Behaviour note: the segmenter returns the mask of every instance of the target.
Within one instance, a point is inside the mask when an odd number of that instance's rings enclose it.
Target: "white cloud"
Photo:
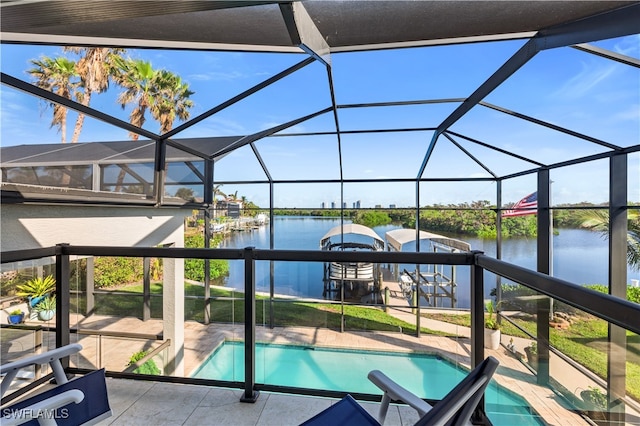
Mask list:
[[[612,122],[623,121],[633,121],[637,122],[640,115],[640,104],[636,103],[631,105],[630,105],[625,109],[619,111],[610,117]]]
[[[210,72],[194,74],[189,74],[188,79],[192,81],[230,81],[247,78],[249,75],[236,71],[221,72],[215,71]]]
[[[620,41],[615,44],[613,49],[618,53],[636,58],[640,56],[640,34],[630,35],[632,36],[623,37]]]
[[[557,97],[578,98],[584,96],[613,75],[618,65],[614,63],[607,63],[606,65],[596,64],[595,62],[585,63],[583,61],[581,71],[570,79],[557,91],[552,96]]]

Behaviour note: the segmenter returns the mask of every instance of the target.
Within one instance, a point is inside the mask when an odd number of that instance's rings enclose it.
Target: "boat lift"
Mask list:
[[[400,272],[400,265],[389,265],[393,275],[399,284],[404,296],[410,301],[417,291],[420,300],[432,307],[446,307],[455,308],[457,303],[456,292],[456,265],[450,265],[445,272],[445,265],[427,265],[427,271],[420,271],[420,265],[416,265],[415,272],[410,272],[404,267]],[[431,249],[435,252],[444,252],[453,253],[471,250],[469,243],[448,237],[424,231],[419,231],[419,240],[429,240]],[[398,229],[390,231],[385,234],[388,251],[401,251],[405,244],[416,241],[416,229]]]
[[[330,299],[350,299],[368,303],[379,303],[381,299],[380,291],[381,275],[380,265],[367,262],[355,262],[349,263],[329,262],[324,265],[323,281],[324,285],[323,296]],[[320,241],[320,248],[326,251],[337,250],[344,251],[351,250],[356,251],[360,250],[367,251],[383,251],[385,243],[372,229],[362,225],[354,224],[345,224],[331,229]],[[351,234],[356,235],[355,239],[368,240],[368,242],[352,241],[344,241],[344,235]],[[331,238],[340,235],[340,242],[332,242]]]

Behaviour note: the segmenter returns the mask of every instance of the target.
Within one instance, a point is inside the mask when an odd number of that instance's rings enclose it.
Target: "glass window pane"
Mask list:
[[[223,158],[216,159],[214,166],[214,182],[239,181],[266,180],[266,175],[250,146],[247,145],[237,149],[224,156]]]
[[[599,205],[608,205],[609,201],[609,161],[604,159],[560,168],[555,168],[550,171],[550,175],[552,183],[551,188],[552,205],[555,206],[568,203],[580,203],[584,202]]]
[[[307,136],[273,137],[256,142],[257,147],[273,179],[299,180],[314,179],[339,179],[340,175],[337,136]]]
[[[274,207],[286,209],[297,208],[309,208],[313,209],[324,208],[329,208],[333,204],[338,210],[340,207],[340,184],[334,183],[293,183],[289,184],[279,183],[274,185]]]
[[[342,136],[343,173],[345,179],[377,179],[382,180],[390,178],[416,178],[431,137],[432,132],[386,132],[383,133],[347,134]]]

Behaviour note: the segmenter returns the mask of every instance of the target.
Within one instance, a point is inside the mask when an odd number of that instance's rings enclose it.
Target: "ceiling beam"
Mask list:
[[[293,45],[299,46],[303,50],[310,55],[327,66],[331,65],[330,47],[301,2],[280,3],[280,9]]]
[[[573,48],[612,60],[628,65],[638,68],[640,68],[640,60],[632,57],[615,52],[592,45],[585,43],[580,44],[572,45]]]

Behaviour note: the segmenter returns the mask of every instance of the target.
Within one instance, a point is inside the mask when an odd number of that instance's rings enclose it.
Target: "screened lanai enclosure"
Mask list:
[[[640,203],[640,3],[633,1],[175,1],[157,2],[1,1],[2,57],[1,175],[2,203],[2,363],[41,349],[78,341],[85,349],[66,364],[71,373],[106,368],[109,375],[128,378],[157,373],[157,380],[243,388],[243,400],[256,402],[260,390],[375,399],[375,391],[354,385],[361,380],[314,359],[296,360],[325,379],[301,384],[291,380],[286,362],[266,351],[305,347],[357,352],[366,371],[379,367],[373,353],[391,357],[381,362],[406,384],[428,401],[438,401],[450,389],[429,389],[429,368],[399,361],[410,354],[446,360],[460,373],[492,354],[502,362],[495,381],[478,410],[478,418],[492,424],[640,424],[639,224]],[[104,77],[107,84],[92,87],[85,57],[107,48],[120,59],[95,69],[108,74],[129,59],[138,65],[139,76]],[[50,275],[56,278],[56,317],[42,321],[23,284]],[[170,86],[151,88],[152,72],[175,73],[182,95],[167,104],[154,103]],[[500,347],[488,349],[484,326],[487,315],[500,323]],[[346,241],[346,230],[364,226],[374,245]],[[21,324],[8,324],[10,312],[20,310],[26,315]],[[330,234],[332,249],[319,250],[319,243]],[[38,369],[26,381],[43,382]]]

